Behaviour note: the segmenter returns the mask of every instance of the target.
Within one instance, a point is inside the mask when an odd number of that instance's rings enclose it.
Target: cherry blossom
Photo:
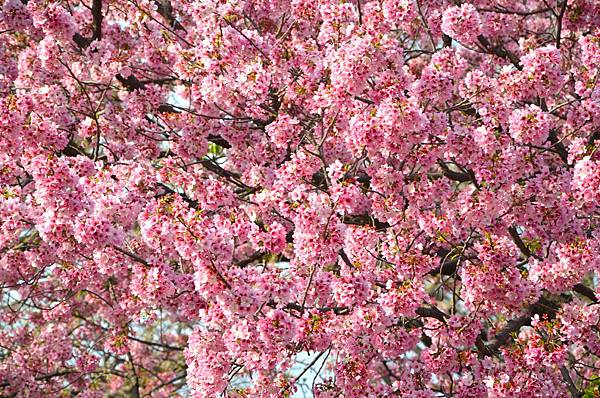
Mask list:
[[[599,300],[600,202],[600,4],[592,0],[340,0],[205,0],[4,0],[0,6],[0,371],[1,397],[298,397],[348,398],[371,397],[589,397],[598,395],[600,358]]]

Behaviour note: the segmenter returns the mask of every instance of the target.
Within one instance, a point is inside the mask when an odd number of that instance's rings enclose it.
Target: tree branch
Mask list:
[[[86,49],[93,41],[102,39],[102,23],[104,17],[102,11],[102,0],[93,0],[91,9],[93,20],[93,27],[92,36],[88,38],[84,37],[79,33],[74,34],[73,41],[82,49]]]
[[[487,38],[480,34],[477,38],[479,42],[485,50],[489,53],[508,60],[519,70],[522,70],[522,66],[520,63],[520,59],[516,55],[509,51],[505,49],[503,45],[499,44],[500,45],[493,46]]]
[[[508,228],[509,233],[513,241],[525,257],[528,258],[532,256],[532,254],[530,250],[525,244],[521,238],[518,232],[514,226],[512,226]]]
[[[557,17],[557,26],[556,47],[560,49],[561,43],[562,23],[567,7],[568,0],[563,0],[563,2],[561,8]]]

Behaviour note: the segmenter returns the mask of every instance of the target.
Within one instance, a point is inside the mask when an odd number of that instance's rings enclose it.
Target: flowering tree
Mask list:
[[[600,3],[596,0],[203,0],[2,0],[0,21],[0,396],[4,397],[375,397],[591,397],[599,395],[600,319],[597,276],[600,269],[600,86]]]

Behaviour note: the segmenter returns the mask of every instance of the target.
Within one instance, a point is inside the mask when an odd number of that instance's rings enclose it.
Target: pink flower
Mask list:
[[[469,3],[465,3],[460,6],[453,6],[447,9],[443,12],[441,29],[444,33],[462,42],[469,43],[476,41],[478,35],[480,35],[482,31],[482,24],[480,15],[475,7]]]

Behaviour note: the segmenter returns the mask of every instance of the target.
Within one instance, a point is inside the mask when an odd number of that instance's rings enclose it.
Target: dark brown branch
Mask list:
[[[445,34],[442,35],[443,46],[444,48],[448,48],[452,46],[452,39],[449,35]]]
[[[390,228],[390,224],[386,222],[382,222],[368,215],[357,215],[355,216],[348,216],[343,218],[342,222],[346,224],[357,225],[367,225],[372,226],[379,230]]]
[[[225,139],[220,136],[213,134],[209,134],[207,140],[223,148],[228,149],[232,148],[231,144]],[[174,106],[170,104],[162,104],[157,108],[158,112],[165,113],[173,113],[177,114],[182,112]],[[201,117],[209,118],[206,116],[195,114]],[[139,87],[142,88],[144,87]]]
[[[131,352],[127,352],[128,359],[130,363],[132,371],[134,378],[134,382],[132,386],[131,387],[131,392],[132,398],[140,398],[140,383],[138,373],[137,373],[133,358]]]
[[[575,385],[571,377],[568,369],[564,366],[563,365],[560,369],[561,374],[566,385],[570,393],[573,398],[578,398],[583,397],[583,393],[580,392]]]
[[[262,252],[257,252],[255,253],[249,257],[236,263],[235,264],[236,267],[243,268],[256,261],[262,258],[265,254]]]
[[[91,39],[92,41],[97,40],[102,40],[102,23],[103,19],[102,8],[102,0],[93,0],[92,8],[93,24],[93,33]]]
[[[161,348],[168,350],[177,351],[184,351],[184,348],[170,345],[162,343],[159,343],[142,339],[136,337],[131,335],[126,335],[127,339],[138,342],[145,345]],[[79,314],[75,312],[74,317],[81,320],[90,325],[100,329],[106,332],[108,332],[110,329],[90,320]]]
[[[375,102],[369,99],[359,96],[354,96],[354,100],[355,99],[359,101],[360,101],[369,105],[374,105],[375,103]]]
[[[478,8],[477,10],[480,12],[494,13],[514,15],[524,16],[525,17],[543,13],[550,11],[550,8],[542,8],[530,11],[524,11],[514,10],[497,7],[495,8]]]
[[[486,344],[482,342],[480,336],[476,344],[480,353],[484,356],[491,356],[495,354],[499,348],[507,344],[510,339],[512,334],[518,332],[521,327],[528,325],[531,321],[531,315],[525,315],[509,321],[501,331],[494,336],[490,343]]]
[[[563,2],[559,13],[557,17],[557,25],[556,48],[560,48],[561,44],[562,24],[563,20],[567,7],[568,0],[563,0]]]
[[[269,56],[251,39],[245,34],[227,18],[222,18],[227,24],[228,25],[238,33],[252,45],[265,59],[269,59]]]
[[[535,314],[541,318],[554,319],[563,304],[573,299],[567,295],[554,295],[546,294],[528,308],[525,314],[509,321],[500,332],[497,333],[491,341],[487,344],[483,342],[481,334],[476,343],[480,355],[485,356],[491,356],[496,354],[501,347],[505,345],[511,340],[511,336],[519,331],[521,327],[526,326],[531,324],[531,319]]]
[[[454,181],[461,182],[473,182],[476,186],[473,176],[469,173],[464,173],[455,171],[450,169],[447,164],[440,160],[438,164],[441,168],[444,175],[448,178]]]
[[[312,360],[310,364],[309,363],[302,372],[295,378],[294,383],[298,382],[307,371],[314,366],[317,362],[329,349],[329,348],[321,352]]]
[[[86,49],[93,41],[102,39],[102,23],[104,17],[102,11],[102,0],[93,0],[91,9],[93,20],[93,27],[92,36],[88,38],[83,36],[79,33],[74,34],[73,41],[82,49]]]
[[[582,283],[578,283],[573,287],[573,291],[585,297],[594,303],[598,303],[598,300],[594,291],[586,286]]]
[[[532,254],[530,250],[525,244],[521,238],[518,232],[514,226],[512,226],[508,228],[509,233],[513,241],[525,257],[528,258],[532,256]]]
[[[355,268],[351,262],[347,255],[343,249],[340,249],[339,254],[342,259],[347,266],[351,268]]]
[[[228,149],[232,148],[231,144],[225,139],[217,135],[211,134],[209,134],[207,138],[209,142],[211,142],[223,148]]]
[[[433,318],[438,320],[443,323],[446,323],[446,320],[449,316],[440,310],[436,307],[418,307],[415,311],[418,316],[426,318]],[[317,307],[316,309],[320,312],[333,312],[337,315],[346,315],[351,312],[351,308],[347,307]],[[287,303],[284,308],[298,312],[302,312],[308,308],[296,303]],[[273,300],[266,304],[274,308],[278,305]]]
[[[176,382],[185,379],[187,376],[187,371],[185,370],[180,373],[180,374],[175,376],[171,379],[158,385],[151,390],[150,392],[145,394],[145,396],[153,396],[153,392],[154,393],[165,387],[175,383]]]
[[[150,267],[150,265],[147,261],[135,254],[128,251],[117,246],[113,246],[114,249],[123,254],[129,257],[139,263],[147,267]]]
[[[319,307],[315,308],[320,312],[333,312],[337,315],[346,315],[350,313],[350,307]],[[297,303],[289,303],[283,308],[296,311],[301,313],[311,307],[305,307]],[[274,308],[277,306],[277,302],[271,301],[267,305]]]
[[[202,165],[208,170],[218,175],[227,179],[232,180],[238,185],[245,185],[236,180],[241,176],[238,174],[224,169],[219,165],[210,159],[204,159],[198,163],[202,164]],[[251,188],[250,186],[246,188]]]
[[[131,75],[126,78],[121,75],[122,74],[118,74],[114,77],[129,91],[145,89],[147,85],[151,84],[162,85],[170,83],[179,80],[174,77],[170,77],[154,79],[150,79],[140,80],[135,76]]]
[[[568,152],[565,147],[563,143],[558,139],[557,132],[555,129],[551,129],[547,140],[548,141],[552,143],[552,147],[555,148],[555,152],[558,154],[563,162],[568,165]]]
[[[477,38],[482,47],[489,53],[497,56],[501,58],[509,60],[518,70],[522,70],[522,66],[518,57],[513,53],[505,49],[503,45],[499,44],[494,46],[490,42],[485,36],[479,35]]]
[[[190,208],[197,209],[198,207],[198,201],[191,199],[185,194],[184,194],[177,192],[166,185],[162,183],[158,183],[157,185],[164,190],[167,194],[174,195],[174,194],[179,195],[182,199],[182,200],[188,204]]]
[[[173,8],[171,2],[168,0],[155,0],[155,4],[157,4],[157,11],[169,24],[173,29],[178,30],[185,30],[181,24],[175,17],[173,13]]]
[[[429,318],[433,318],[443,323],[446,323],[446,318],[450,317],[436,307],[420,307],[415,310],[416,314],[422,317]]]
[[[458,259],[454,258],[448,258],[451,251],[447,249],[437,249],[436,255],[440,258],[440,264],[426,274],[434,276],[438,274],[448,276],[453,276],[458,279],[461,279],[456,274],[458,266]]]

